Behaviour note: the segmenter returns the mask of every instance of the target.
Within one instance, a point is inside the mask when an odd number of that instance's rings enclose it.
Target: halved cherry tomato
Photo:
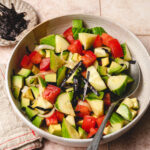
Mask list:
[[[82,117],[83,117],[90,114],[90,110],[87,106],[79,105],[79,102],[78,105],[76,107],[75,111],[79,112],[77,114],[77,116]],[[84,103],[88,103],[86,102],[84,101]]]
[[[62,121],[64,117],[64,114],[58,111],[55,111],[57,119],[59,120],[57,121]]]
[[[111,51],[112,54],[114,58],[121,57],[123,57],[124,56],[123,51],[120,44],[117,39],[113,39],[108,42],[108,46],[110,47]]]
[[[93,47],[96,48],[97,47],[101,47],[103,43],[102,44],[102,39],[99,34],[98,36],[97,34],[97,36],[94,42]]]
[[[80,41],[79,40],[75,40],[70,46],[69,44],[68,50],[73,53],[77,53],[82,54],[82,45]]]
[[[40,64],[40,70],[42,71],[46,71],[50,69],[50,58],[43,58]]]
[[[65,31],[63,34],[63,35],[68,42],[72,44],[74,41],[72,30],[72,27],[71,27],[66,30]]]
[[[104,105],[109,106],[111,105],[111,100],[110,93],[106,93],[104,97]]]
[[[100,127],[105,117],[106,116],[102,116],[98,118],[97,117],[96,122],[98,127]]]
[[[98,130],[98,128],[90,128],[90,131],[88,135],[88,138],[90,138],[96,134]]]
[[[87,51],[84,55],[83,57],[82,55],[82,60],[84,65],[86,66],[84,67],[88,67],[92,65],[96,60],[96,55],[91,51]]]
[[[106,33],[103,33],[101,36],[103,44],[107,46],[108,46],[108,42],[114,38]]]
[[[46,118],[46,125],[49,126],[52,124],[58,124],[58,122],[57,117],[55,111],[50,117]]]
[[[30,69],[30,65],[32,68],[32,65],[30,64],[32,64],[30,60],[29,56],[25,55],[24,56],[22,59],[21,63],[21,67],[29,69],[28,68]]]
[[[50,101],[53,105],[57,97],[60,93],[61,89],[56,86],[52,85],[49,84],[45,89],[43,93],[43,98],[44,98],[49,101]]]
[[[40,63],[42,59],[42,55],[36,51],[32,51],[34,52],[31,52],[30,56],[29,54],[30,59],[33,64],[39,64]]]
[[[86,132],[90,132],[91,127],[92,128],[95,128],[96,122],[96,118],[88,115],[86,116],[84,116],[83,123],[82,122],[82,127]]]
[[[87,71],[84,71],[81,73],[84,78],[86,78],[86,75]]]

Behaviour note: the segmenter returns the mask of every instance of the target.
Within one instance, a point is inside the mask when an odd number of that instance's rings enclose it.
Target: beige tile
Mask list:
[[[150,118],[149,120],[150,112],[150,108],[143,117],[135,127],[134,127],[127,133],[121,137],[110,143],[109,144],[109,150],[149,150],[150,148]]]
[[[41,150],[86,150],[86,148],[73,148],[65,146],[64,146],[50,142],[51,141],[45,141],[44,144],[45,145],[43,149]],[[100,150],[108,150],[107,147],[108,149],[107,144],[103,144],[105,145],[101,145],[99,149]]]
[[[38,13],[42,22],[48,19],[58,16],[69,14],[77,14],[81,13],[95,15],[99,15],[99,0],[24,0],[27,2],[31,4],[35,9]]]
[[[147,50],[150,56],[150,36],[138,36],[138,37],[144,45]]]
[[[113,21],[127,27],[128,29],[137,34],[149,34],[150,36],[150,0],[100,0],[101,2],[101,15],[112,20]]]

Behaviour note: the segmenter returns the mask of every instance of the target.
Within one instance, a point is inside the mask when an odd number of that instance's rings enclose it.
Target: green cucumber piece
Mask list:
[[[41,87],[45,88],[46,87],[46,83],[44,79],[42,77],[38,77],[38,80]]]
[[[54,46],[55,47],[56,46],[55,41],[55,35],[53,34],[51,35],[49,35],[40,39],[40,44],[44,44]]]
[[[30,75],[31,71],[32,70],[28,69],[22,68],[18,73],[18,75],[20,75],[26,78],[27,77]]]
[[[74,116],[68,115],[66,118],[66,119],[74,128],[76,126],[75,121],[75,120]]]
[[[30,99],[21,97],[21,108],[25,108],[30,105]]]
[[[12,87],[12,91],[15,98],[18,99],[20,95],[21,88],[17,87]]]
[[[75,116],[75,114],[71,103],[71,99],[70,95],[66,92],[67,93],[61,93],[57,98],[55,103],[55,107],[61,112],[65,114],[66,114],[70,115]]]
[[[13,77],[12,75],[12,87],[15,87],[22,88],[24,84],[24,78],[22,76],[18,75],[14,75]]]
[[[32,92],[30,88],[26,86],[25,87],[24,85],[23,90],[26,92],[22,93],[22,97],[27,98],[31,100],[35,100],[34,99]]]
[[[37,98],[39,95],[39,89],[37,87],[31,86],[33,87],[30,87],[35,98]]]
[[[61,53],[57,55],[60,57],[60,59],[67,60],[69,55],[69,52],[67,51],[63,51],[61,55]]]
[[[64,66],[62,66],[62,67],[58,69],[57,74],[57,86],[61,86],[60,85],[64,79],[65,77],[67,68]]]
[[[106,89],[106,86],[104,82],[101,77],[97,71],[94,66],[91,66],[87,68],[87,71],[91,72],[90,73],[89,81],[92,86],[97,90],[100,91]]]
[[[75,28],[82,28],[83,26],[83,21],[82,20],[78,20],[74,19],[76,20],[72,20],[72,27]]]
[[[48,129],[49,132],[54,135],[61,136],[62,128],[61,130],[61,125],[59,124],[51,124]]]
[[[125,92],[127,84],[127,79],[129,78],[125,75],[118,75],[116,76],[110,76],[108,79],[107,84],[110,90],[115,94],[119,96],[120,96]]]
[[[38,114],[38,112],[37,111],[30,108],[29,107],[28,105],[26,108],[26,113],[30,120]]]
[[[72,126],[64,117],[62,124],[62,137],[68,138],[79,139],[80,137],[78,133],[74,127],[72,127]]]
[[[112,60],[110,67],[108,69],[108,73],[111,74],[118,74],[119,71],[120,73],[120,71],[122,68],[123,67],[119,64],[113,61]]]
[[[87,132],[80,127],[79,126],[78,131],[79,135],[81,139],[86,139],[88,135]]]
[[[98,69],[97,70],[101,76],[103,76],[107,75],[107,67],[102,66],[98,66]]]
[[[52,73],[45,75],[45,81],[48,82],[56,82],[56,73]]]
[[[104,92],[100,91],[102,92],[98,92],[100,96],[98,96],[94,93],[89,93],[87,97],[88,99],[92,100],[93,99],[97,99],[102,100],[104,96]]]
[[[98,35],[98,34],[101,35],[104,33],[106,33],[106,31],[101,27],[96,27],[92,28],[92,33]]]
[[[34,120],[32,122],[33,124],[39,128],[40,128],[40,127],[42,124],[44,120],[45,119],[39,116],[36,116]]]
[[[135,81],[134,80],[131,76],[127,75],[128,77],[127,83],[131,83]]]
[[[64,63],[64,61],[57,56],[54,52],[55,51],[51,51],[50,54],[50,65],[51,71],[52,69],[55,73],[61,66],[62,68],[62,66]]]
[[[126,104],[121,103],[117,110],[115,111],[119,114],[125,119],[129,121],[132,121],[132,114],[129,108]]]
[[[111,125],[117,124],[118,123],[122,124],[123,127],[124,123],[124,119],[119,115],[115,112],[113,112],[111,116],[110,121]]]
[[[121,44],[122,50],[123,48],[124,58],[127,62],[128,61],[132,60],[131,54],[129,49],[126,43],[122,43],[124,44]]]

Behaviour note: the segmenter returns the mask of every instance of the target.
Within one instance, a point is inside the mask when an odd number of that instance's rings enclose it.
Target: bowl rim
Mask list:
[[[8,62],[5,75],[5,79],[6,89],[9,99],[10,102],[14,110],[19,117],[31,128],[41,135],[45,137],[46,136],[47,136],[54,139],[55,140],[60,140],[63,142],[80,143],[86,142],[87,143],[91,142],[93,138],[87,139],[74,139],[61,137],[53,135],[47,132],[42,129],[37,127],[30,122],[21,112],[18,107],[17,107],[13,101],[11,90],[11,87],[9,87],[8,79],[9,77],[9,73],[8,75],[10,63],[15,51],[16,50],[18,46],[26,36],[35,29],[44,24],[47,22],[52,21],[56,19],[59,19],[65,17],[76,17],[77,19],[77,16],[81,17],[81,16],[98,19],[101,19],[122,29],[135,39],[141,46],[147,55],[148,55],[149,61],[150,63],[150,57],[146,49],[142,43],[133,33],[123,26],[117,23],[115,23],[109,19],[106,18],[101,16],[88,15],[82,14],[72,14],[70,15],[65,15],[57,17],[55,17],[51,19],[49,19],[37,25],[22,38],[17,44],[14,48]],[[123,134],[133,127],[142,117],[148,108],[150,104],[150,98],[147,99],[149,99],[149,103],[148,104],[143,111],[138,117],[138,115],[128,124],[119,130],[113,133],[103,136],[102,142],[104,140],[108,140],[108,139],[118,135],[118,133],[122,133]]]

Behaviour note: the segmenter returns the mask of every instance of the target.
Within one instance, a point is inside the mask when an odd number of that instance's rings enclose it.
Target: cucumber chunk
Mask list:
[[[75,28],[82,28],[83,26],[83,21],[81,20],[72,20],[72,27]]]
[[[87,71],[91,72],[90,73],[89,81],[92,86],[97,90],[100,91],[106,89],[106,86],[104,82],[97,71],[94,66],[91,66],[87,68]]]
[[[98,66],[98,69],[97,69],[100,75],[103,76],[107,75],[107,67],[102,66]]]
[[[57,98],[55,103],[55,107],[61,112],[69,115],[75,116],[75,115],[71,102],[71,98],[69,94],[67,93],[61,93]]]
[[[52,73],[45,75],[45,81],[48,82],[56,82],[56,73]]]
[[[78,133],[74,127],[72,127],[72,126],[64,117],[62,124],[62,137],[68,138],[79,139],[80,137]]]
[[[49,132],[54,135],[61,136],[61,129],[62,131],[61,126],[60,124],[51,124],[48,129]]]
[[[63,52],[61,51],[67,50],[67,49],[69,45],[68,41],[61,36],[60,35],[56,35],[56,47],[55,52],[58,53]]]
[[[127,81],[128,77],[125,75],[118,75],[116,76],[110,76],[108,79],[107,84],[110,90],[115,94],[119,96],[120,96],[124,93],[126,89]]]
[[[116,111],[118,114],[119,114],[125,119],[129,121],[132,121],[132,114],[128,106],[122,103],[121,105],[120,103],[120,105]]]
[[[74,128],[76,126],[75,121],[75,120],[74,116],[68,115],[66,118],[66,119]]]
[[[28,77],[30,75],[31,71],[32,70],[28,69],[22,68],[18,73],[18,75],[20,75],[24,77]]]
[[[21,97],[21,108],[25,108],[30,105],[30,99]]]
[[[24,86],[22,91],[25,91],[22,93],[22,97],[27,98],[31,100],[35,100],[34,99],[31,89],[27,86]]]
[[[26,113],[30,120],[38,114],[38,112],[37,111],[32,109],[28,106],[26,108]]]
[[[33,119],[32,123],[39,128],[42,124],[44,120],[45,119],[39,116],[36,116],[34,120]]]
[[[98,92],[99,94],[99,96],[98,96],[94,93],[89,93],[87,97],[88,99],[92,100],[93,99],[97,99],[102,100],[104,96],[104,92],[100,91],[102,92]]]
[[[122,68],[123,67],[119,64],[113,61],[112,60],[110,67],[108,69],[108,73],[111,74],[116,74],[120,73],[120,71]]]
[[[61,86],[60,85],[64,79],[65,77],[67,68],[64,66],[62,66],[62,67],[58,69],[57,74],[57,86]]]
[[[122,43],[124,44],[121,44],[121,46],[123,50],[124,55],[124,59],[128,61],[132,60],[131,54],[128,47],[126,43]]]
[[[39,95],[39,89],[37,87],[31,86],[33,87],[30,87],[35,98],[37,98]]]
[[[78,131],[79,135],[81,139],[86,139],[88,135],[87,132],[80,127],[79,126]]]
[[[92,47],[94,42],[96,38],[96,35],[95,34],[85,33],[79,33],[79,39],[82,44],[83,45],[85,50],[86,50]]]
[[[54,46],[55,47],[56,46],[55,41],[55,35],[53,34],[51,35],[49,35],[40,39],[40,44],[44,44]]]
[[[107,51],[102,48],[102,47],[98,47],[94,49],[94,53],[96,56],[101,58],[102,57],[108,57],[110,55],[106,52]]]

